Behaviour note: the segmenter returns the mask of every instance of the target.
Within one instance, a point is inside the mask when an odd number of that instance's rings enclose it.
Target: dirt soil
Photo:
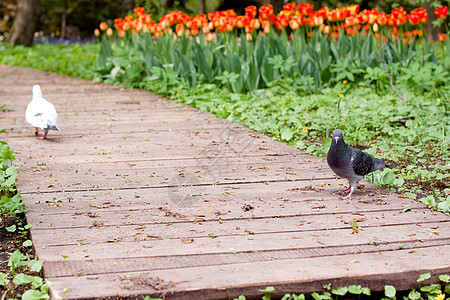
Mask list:
[[[0,273],[10,273],[10,267],[8,266],[9,254],[15,252],[13,251],[20,250],[24,254],[29,256],[30,258],[34,258],[34,252],[32,247],[23,247],[22,245],[28,238],[27,234],[22,234],[17,232],[13,233],[8,232],[5,228],[0,228]],[[19,218],[8,218],[6,226],[10,226],[16,224],[20,222],[24,225],[26,225],[26,221],[24,216],[20,216]],[[5,290],[3,286],[0,286],[0,296],[2,296]]]

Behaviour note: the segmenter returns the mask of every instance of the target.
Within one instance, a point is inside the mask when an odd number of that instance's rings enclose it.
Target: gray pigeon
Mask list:
[[[57,113],[53,104],[46,100],[42,95],[41,89],[39,85],[33,85],[33,96],[32,100],[28,105],[26,109],[26,118],[27,122],[31,124],[35,129],[35,136],[40,139],[46,139],[49,130],[59,130],[56,125],[57,125]],[[39,128],[44,130],[44,137],[39,136]]]
[[[341,199],[351,199],[351,196],[355,189],[357,182],[363,178],[363,176],[370,173],[383,168],[388,167],[382,159],[375,158],[370,155],[352,147],[347,145],[344,141],[343,134],[340,129],[335,129],[333,132],[333,136],[330,148],[327,155],[327,162],[330,168],[339,176],[348,180],[349,182],[349,186],[346,190],[349,194]]]

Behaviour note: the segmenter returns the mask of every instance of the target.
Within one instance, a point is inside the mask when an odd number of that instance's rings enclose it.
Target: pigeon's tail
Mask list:
[[[389,167],[384,161],[384,160],[376,158],[374,158],[374,171],[387,167],[389,168]]]
[[[54,130],[59,131],[59,128],[55,127],[57,126],[51,125],[47,125],[47,127],[43,129],[46,130]]]

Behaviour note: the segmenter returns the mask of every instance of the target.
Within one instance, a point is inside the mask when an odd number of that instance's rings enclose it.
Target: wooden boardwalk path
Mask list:
[[[8,131],[0,135],[16,152],[17,160],[23,163],[19,170],[19,185],[28,210],[26,214],[37,255],[44,263],[44,273],[54,299],[138,298],[147,295],[178,299],[225,299],[243,294],[247,296],[261,295],[260,289],[274,285],[276,295],[292,292],[305,293],[322,290],[322,285],[330,283],[335,287],[360,284],[374,290],[383,290],[386,283],[401,289],[413,288],[419,275],[428,272],[437,275],[450,272],[450,217],[430,210],[423,205],[365,182],[351,201],[339,200],[347,183],[342,179],[337,180],[324,161],[237,125],[144,91],[132,90],[21,68],[0,66],[0,105],[9,111],[0,113],[0,126]],[[41,84],[44,97],[53,102],[59,112],[60,132],[50,132],[48,141],[37,140],[25,120],[25,108],[31,98],[32,84]],[[403,212],[408,205],[413,209]],[[351,227],[356,223],[358,232]]]

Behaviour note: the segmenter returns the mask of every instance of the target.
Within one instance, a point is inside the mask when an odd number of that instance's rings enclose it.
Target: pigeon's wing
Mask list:
[[[58,117],[56,110],[53,104],[47,101],[45,101],[45,106],[43,107],[44,115],[47,121],[47,125],[50,126],[54,127],[57,125],[57,121]]]
[[[26,119],[28,123],[37,128],[48,129],[52,127],[56,127],[57,121],[57,113],[53,105],[49,102],[44,99],[43,101],[33,101],[27,106],[26,113]]]
[[[361,151],[352,147],[352,163],[353,171],[358,175],[363,176],[372,172],[373,172],[374,168],[374,158],[368,154]]]

